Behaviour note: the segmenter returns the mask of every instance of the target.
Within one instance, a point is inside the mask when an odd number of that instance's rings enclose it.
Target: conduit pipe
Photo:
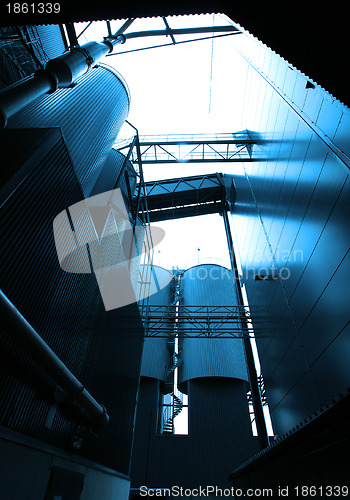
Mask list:
[[[3,324],[10,332],[12,337],[25,349],[27,353],[47,371],[54,379],[57,384],[82,406],[96,424],[103,426],[108,424],[109,417],[105,408],[97,402],[81,383],[70,371],[19,312],[2,291],[0,291],[0,312]]]
[[[47,93],[52,93],[59,88],[66,88],[72,86],[77,79],[85,73],[103,57],[108,53],[113,52],[114,45],[125,42],[125,36],[121,34],[110,38],[106,38],[101,42],[89,42],[81,46],[74,47],[69,51],[56,58],[49,60],[44,69],[40,69],[30,76],[3,89],[0,93],[0,128],[5,128],[9,118],[39,97]]]

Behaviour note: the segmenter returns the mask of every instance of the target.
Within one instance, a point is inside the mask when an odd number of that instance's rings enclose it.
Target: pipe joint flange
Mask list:
[[[124,34],[120,34],[116,37],[117,43],[121,44],[124,44],[126,41],[126,36]]]
[[[74,397],[76,398],[85,391],[85,389],[84,385],[81,384],[76,390],[74,393]]]
[[[114,49],[114,45],[113,44],[108,37],[104,37],[103,42],[104,44],[108,46],[109,50],[109,53],[112,53]]]
[[[35,75],[39,77],[42,76],[46,78],[50,81],[50,86],[51,84],[50,90],[46,93],[50,94],[56,91],[58,87],[59,81],[59,80],[56,74],[45,68],[41,69],[40,69],[35,72]]]
[[[79,46],[80,47],[76,47],[71,51],[74,52],[74,51],[81,52],[85,57],[87,62],[88,68],[92,68],[91,67],[94,62],[94,59],[89,52],[89,51],[84,49],[83,47]]]

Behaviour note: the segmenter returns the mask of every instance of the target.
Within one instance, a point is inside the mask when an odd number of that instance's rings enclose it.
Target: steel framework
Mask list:
[[[269,440],[263,409],[265,397],[256,370],[251,341],[254,336],[249,308],[245,306],[241,293],[239,277],[228,220],[228,203],[225,196],[219,196],[218,205],[223,216],[231,264],[237,284],[240,305],[229,308],[222,306],[182,307],[178,301],[170,306],[145,306],[141,312],[147,337],[165,337],[169,340],[184,337],[211,339],[220,338],[243,339],[245,347],[251,392],[249,396],[253,404],[253,412],[261,447],[268,446]],[[252,161],[252,149],[254,142],[247,131],[231,134],[217,134],[209,136],[143,136],[138,143],[138,148],[130,147],[130,140],[114,146],[120,151],[127,149],[129,159],[141,166],[145,163],[174,163],[194,161],[202,162],[206,159],[213,162],[218,161],[244,161]],[[198,201],[184,205],[184,191],[181,195],[182,200],[175,200],[176,191],[183,183],[184,178],[147,184],[143,183],[143,193],[150,203],[149,207],[146,199],[148,216],[150,217],[149,209],[152,205],[152,220],[162,220],[174,217],[174,209],[181,211],[176,214],[180,217],[192,215],[193,206],[197,211],[199,207]],[[209,181],[203,177],[199,180],[200,189],[197,185],[184,189],[190,193],[195,186],[197,193],[202,189],[203,183]],[[166,157],[161,159],[155,155],[158,147]],[[181,150],[184,146],[190,147],[185,156],[181,156]],[[141,200],[141,184],[139,185],[138,204]],[[146,155],[153,148],[152,157],[147,160]],[[156,194],[152,203],[152,194],[146,195],[152,191]],[[207,203],[202,203],[201,208],[206,207]],[[254,316],[254,327],[256,327],[256,316]],[[136,207],[135,215],[139,212]],[[180,352],[174,356],[181,356]],[[233,153],[231,148],[236,148]],[[224,192],[226,187],[223,182]],[[181,321],[182,316],[186,321]],[[214,179],[210,179],[211,185]]]
[[[211,339],[220,338],[241,339],[244,337],[254,337],[251,327],[251,318],[248,306],[189,306],[177,305],[176,312],[173,305],[161,306],[154,306],[148,305],[144,312],[143,320],[145,328],[145,337],[169,338],[173,335],[177,335],[182,338],[194,338]],[[175,316],[177,320],[175,329]]]
[[[141,40],[143,45],[132,49],[108,54],[108,57],[142,50],[146,50],[170,45],[174,45],[226,36],[241,34],[243,32],[231,23],[223,25],[201,26],[174,28],[171,27],[167,18],[164,16],[161,17],[164,25],[164,29],[154,29],[143,31],[137,30],[133,32],[127,30],[137,18],[128,18],[118,30],[112,35],[111,23],[109,20],[105,21],[105,27],[106,39],[119,39],[124,43],[130,40]],[[77,36],[75,31],[75,27],[72,23],[65,25],[69,36],[71,47],[78,44],[79,39],[94,22],[89,22]],[[167,39],[169,37],[172,42],[168,43],[147,46],[146,38],[154,39],[154,37]],[[186,35],[190,37],[184,40],[178,38]],[[199,38],[193,38],[193,35],[200,35]],[[200,36],[208,34],[209,36]]]
[[[222,338],[243,339],[245,347],[250,383],[250,400],[253,404],[253,413],[252,417],[256,423],[261,449],[268,445],[269,439],[263,409],[266,400],[262,385],[262,380],[258,378],[252,349],[251,340],[254,336],[249,308],[245,306],[238,285],[240,305],[229,308],[225,306],[195,306],[183,308],[178,302],[162,310],[146,305],[141,312],[147,337],[164,337],[168,339],[186,337],[208,339]],[[140,166],[145,163],[172,163],[213,161],[238,161],[253,161],[252,148],[255,143],[247,131],[231,134],[217,134],[209,136],[157,136],[140,138],[137,148],[130,147],[130,141],[114,145],[121,152],[127,148],[129,159]],[[219,202],[220,212],[223,216],[231,262],[231,267],[234,272],[235,280],[239,285],[239,278],[230,231],[227,211],[229,207],[227,201],[223,196]],[[163,204],[161,191],[168,191],[166,198],[173,198],[181,179],[170,180],[156,183],[152,186],[143,184],[143,193],[147,198],[147,191],[160,191],[155,199],[159,198]],[[170,212],[175,208],[181,211],[177,216],[189,216],[188,209],[191,207],[178,204],[174,207],[174,200],[167,199],[165,205],[154,207],[151,219],[162,220],[159,216],[162,210],[168,208],[165,218],[169,218]],[[156,154],[158,147],[166,157],[160,159]],[[141,203],[141,185],[139,185],[138,203]],[[180,154],[185,145],[188,149],[185,156]],[[146,157],[146,153],[150,154],[153,147],[152,157]],[[256,316],[254,316],[254,328],[256,328]],[[193,205],[198,208],[198,199]],[[148,218],[150,217],[148,203],[147,205]],[[152,195],[148,195],[148,199],[151,203]],[[181,351],[177,355],[181,359]],[[181,321],[182,316],[186,321]]]
[[[244,132],[213,134],[157,135],[140,136],[140,152],[142,164],[181,163],[233,162],[250,161],[254,161],[254,155],[252,155],[252,148],[255,142],[250,136],[248,132]],[[123,153],[128,147],[128,142],[117,142],[114,148]],[[139,159],[135,156],[132,160],[136,163]]]
[[[5,87],[18,81],[32,74],[37,70],[42,68],[48,58],[43,48],[36,26],[30,26],[26,27],[16,27],[0,28],[0,87]]]
[[[153,245],[146,191],[141,160],[137,161],[134,165],[138,180],[138,184],[135,193],[131,192],[127,165],[133,153],[140,158],[139,149],[139,139],[138,130],[130,122],[126,122],[134,129],[135,133],[128,146],[128,150],[124,152],[125,158],[121,169],[115,183],[116,188],[120,183],[124,176],[131,208],[130,219],[132,223],[133,233],[133,238],[137,228],[138,221],[141,221],[145,229],[145,234],[140,264],[137,279],[140,285],[138,296],[138,303],[141,316],[145,314],[144,312],[147,305],[148,292],[151,284],[151,272],[153,260]]]

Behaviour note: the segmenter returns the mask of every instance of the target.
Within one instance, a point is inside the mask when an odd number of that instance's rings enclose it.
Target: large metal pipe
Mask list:
[[[44,69],[40,69],[31,76],[26,78],[7,87],[0,92],[0,128],[5,128],[9,118],[39,97],[46,93],[52,93],[58,88],[63,88],[68,87],[74,83],[78,77],[82,76],[86,72],[104,56],[113,51],[114,45],[122,43],[126,40],[122,34],[111,38],[107,38],[102,42],[89,42],[80,47],[76,47],[56,58],[49,60]]]
[[[0,128],[4,128],[6,125],[9,117],[10,117],[25,107],[26,105],[42,95],[50,92],[57,88],[57,79],[49,72],[45,72],[45,70],[39,70],[37,73],[30,76],[5,88],[0,94]]]
[[[237,28],[231,25],[223,26],[203,27],[176,29],[154,30],[122,34],[133,21],[133,18],[127,20],[115,34],[104,38],[103,42],[89,42],[81,46],[77,46],[58,57],[48,61],[44,69],[39,70],[30,77],[7,87],[0,92],[0,128],[5,128],[9,118],[26,106],[45,93],[52,93],[58,88],[68,87],[74,83],[76,79],[87,71],[104,56],[112,52],[116,44],[124,43],[126,39],[150,36],[160,36],[189,34],[213,32],[240,32]]]
[[[98,403],[75,376],[70,371],[19,312],[2,291],[0,291],[0,311],[3,325],[10,331],[12,337],[25,349],[27,353],[47,371],[54,379],[57,384],[81,405],[94,421],[99,425],[107,425],[109,421],[109,417],[104,407]]]

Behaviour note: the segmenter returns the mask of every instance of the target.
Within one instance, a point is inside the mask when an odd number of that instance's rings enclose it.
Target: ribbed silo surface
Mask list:
[[[62,131],[74,168],[76,175],[86,197],[90,195],[117,135],[128,114],[129,106],[129,95],[127,87],[121,77],[114,69],[104,65],[100,65],[91,69],[76,81],[76,85],[72,88],[59,89],[49,95],[44,95],[15,115],[9,120],[8,127],[13,128],[23,128],[60,127]]]
[[[210,334],[215,335],[220,331],[220,323],[224,329],[228,322],[224,319],[231,312],[214,310],[211,306],[238,306],[234,282],[231,271],[218,265],[207,264],[193,267],[189,269],[181,276],[181,298],[179,314],[179,347],[181,351],[182,364],[179,369],[179,382],[181,389],[186,390],[185,382],[191,379],[206,377],[227,377],[248,380],[245,355],[243,342],[241,338],[209,338]],[[207,314],[208,319],[207,326],[203,319]],[[197,336],[203,334],[207,336],[204,339]],[[203,330],[208,327],[207,333]]]
[[[163,337],[145,337],[144,347],[142,360],[141,375],[154,378],[160,380],[165,381],[166,377],[167,368],[169,364],[170,353],[167,344],[168,340],[163,331]],[[166,269],[154,265],[152,269],[151,288],[150,292],[157,290],[159,287],[159,291],[150,295],[148,304],[151,306],[169,306],[172,301],[172,297],[170,281],[172,273]],[[152,334],[158,334],[156,322],[160,328],[164,328],[163,320],[168,321],[172,318],[167,318],[163,308],[158,311],[152,311],[152,325],[156,325],[154,329],[152,326]],[[165,287],[161,288],[161,283],[169,282]]]
[[[82,193],[74,174],[66,146],[58,128],[47,129],[1,130],[3,158],[13,158],[8,165],[10,179],[0,193],[1,215],[0,223],[3,233],[3,243],[0,247],[0,270],[1,290],[66,366],[81,382],[96,400],[105,406],[110,417],[110,424],[97,435],[91,432],[91,422],[74,402],[57,400],[56,381],[30,354],[29,350],[17,340],[8,326],[0,324],[0,426],[35,438],[39,450],[42,442],[66,450],[71,438],[77,431],[83,438],[83,446],[78,455],[128,475],[143,342],[143,329],[136,303],[106,312],[94,273],[65,272],[60,266],[52,223],[58,214],[82,200]],[[48,414],[54,419],[47,422]]]

